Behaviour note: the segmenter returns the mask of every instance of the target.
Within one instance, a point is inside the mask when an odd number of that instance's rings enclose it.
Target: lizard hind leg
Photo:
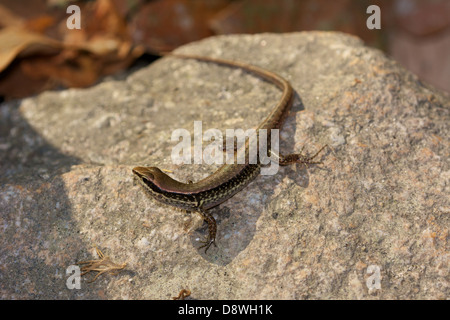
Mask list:
[[[285,156],[281,155],[281,154],[277,156],[279,161],[279,165],[284,166],[297,163],[302,164],[308,165],[317,164],[321,164],[324,162],[320,161],[313,161],[318,155],[327,145],[323,145],[317,152],[311,156],[308,156],[304,154],[303,153],[304,145],[298,154],[290,154]]]
[[[205,253],[207,253],[207,251],[212,244],[217,247],[215,240],[217,232],[217,226],[216,222],[214,218],[208,211],[201,209],[200,208],[199,212],[202,216],[204,220],[208,223],[208,235],[207,235],[205,240],[200,242],[204,244],[198,248],[200,249],[205,247]]]

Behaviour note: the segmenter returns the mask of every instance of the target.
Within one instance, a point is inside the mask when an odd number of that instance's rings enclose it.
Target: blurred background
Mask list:
[[[170,51],[186,43],[215,35],[228,34],[273,32],[277,33],[313,30],[341,31],[358,36],[368,45],[384,51],[426,82],[446,92],[450,93],[450,0],[444,0],[264,0],[106,0],[84,1],[54,0],[0,0],[0,102],[30,96],[43,91],[74,87],[88,87],[100,81],[106,76],[119,77],[156,60],[156,52]],[[370,15],[365,11],[373,3],[381,8],[381,29],[368,30],[366,21]],[[81,12],[81,29],[68,29],[67,22],[72,13],[66,13],[68,5],[77,5]]]

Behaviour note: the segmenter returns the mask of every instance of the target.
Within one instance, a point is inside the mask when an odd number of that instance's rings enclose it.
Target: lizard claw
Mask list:
[[[209,249],[212,244],[214,244],[215,247],[217,247],[215,240],[215,238],[210,239],[210,238],[211,237],[207,236],[206,240],[200,242],[204,244],[197,249],[200,249],[206,247],[205,250],[205,254],[206,254],[208,249]]]

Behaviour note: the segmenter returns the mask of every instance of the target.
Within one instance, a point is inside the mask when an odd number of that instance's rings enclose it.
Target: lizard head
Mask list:
[[[156,167],[136,167],[132,169],[132,171],[137,178],[142,182],[147,183],[149,182],[158,185],[158,183],[156,182],[163,180],[167,175],[158,168]]]
[[[141,183],[145,186],[152,189],[156,191],[154,187],[156,187],[160,190],[165,191],[170,191],[174,188],[180,187],[181,183],[175,180],[165,173],[160,170],[159,168],[155,167],[136,167],[132,169],[132,171],[139,181]]]

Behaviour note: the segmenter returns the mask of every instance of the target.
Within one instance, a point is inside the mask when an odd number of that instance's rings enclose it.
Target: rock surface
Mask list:
[[[449,298],[449,176],[449,98],[424,84],[379,51],[367,47],[357,38],[337,33],[307,32],[279,35],[269,34],[214,37],[179,48],[180,52],[220,57],[254,64],[279,73],[290,81],[299,96],[281,132],[281,150],[286,153],[300,150],[306,144],[305,151],[312,153],[326,143],[331,147],[319,156],[323,164],[306,168],[299,166],[282,167],[276,175],[259,177],[240,193],[212,211],[218,223],[218,248],[212,247],[207,254],[197,248],[207,229],[198,215],[181,212],[151,200],[134,180],[130,170],[137,165],[151,165],[173,170],[172,176],[181,181],[198,180],[214,172],[215,167],[206,165],[174,165],[171,161],[171,134],[174,129],[183,128],[193,131],[193,121],[203,121],[203,129],[252,128],[261,121],[281,95],[276,87],[240,70],[189,60],[164,58],[120,81],[106,81],[90,89],[45,93],[33,98],[1,105],[0,131],[0,298],[5,299],[169,299],[184,288],[190,288],[193,299],[439,299]],[[78,261],[95,258],[95,245],[117,263],[127,262],[127,268],[117,275],[102,274],[95,282],[87,283],[94,275],[83,276],[80,289],[68,289],[66,269]]]

